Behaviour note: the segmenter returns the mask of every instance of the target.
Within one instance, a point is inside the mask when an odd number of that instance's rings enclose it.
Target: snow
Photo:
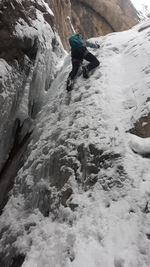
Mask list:
[[[42,5],[40,6],[45,7],[45,13],[49,13],[50,15],[54,16],[54,15],[48,4],[47,3],[46,4],[44,0],[36,0],[37,4]],[[16,0],[16,2],[19,2],[17,3],[22,4],[22,0]],[[35,0],[30,0],[31,3],[35,3]],[[12,3],[11,4],[12,6]]]
[[[76,32],[72,24],[71,20],[69,16],[67,16],[68,21],[70,25],[71,29],[73,33],[77,33]]]
[[[146,20],[149,16],[150,8],[150,4],[149,0],[131,0],[131,1],[133,5],[139,13],[140,19],[141,20]]]
[[[25,136],[28,131],[31,131],[31,125],[33,122],[30,115],[35,116],[32,114],[37,112],[41,107],[45,92],[49,87],[59,70],[57,66],[61,67],[63,56],[64,58],[65,53],[59,37],[56,32],[54,32],[49,24],[45,20],[43,16],[44,14],[37,9],[36,10],[36,19],[30,21],[29,25],[25,20],[20,18],[16,23],[14,27],[14,31],[13,35],[22,41],[23,45],[26,39],[33,44],[32,45],[37,47],[37,53],[34,67],[32,60],[30,60],[28,56],[24,56],[24,68],[22,71],[16,59],[11,67],[2,59],[0,59],[0,104],[1,108],[0,117],[0,150],[4,152],[0,154],[0,168],[1,170],[8,157],[13,141],[16,124],[16,120],[20,119],[20,122],[24,125],[22,131],[22,137]],[[52,15],[53,15],[47,4],[43,0],[38,0],[38,4],[44,6],[44,10]],[[18,0],[18,4],[22,6],[22,0]],[[53,41],[55,41],[55,45],[53,45]],[[34,112],[33,110],[34,105]]]
[[[134,135],[132,135],[131,137],[130,135],[131,141],[129,143],[131,148],[136,152],[140,154],[145,154],[150,153],[150,138],[146,138],[144,139]]]
[[[2,91],[2,85],[3,87],[7,79],[10,75],[9,72],[11,71],[11,67],[2,59],[0,59],[0,76],[1,92],[1,96],[2,98],[6,98],[8,94],[6,90],[4,91]]]
[[[149,9],[150,9],[150,5],[149,0],[131,0],[131,1],[135,7],[137,9],[143,11],[142,9],[145,4],[148,8]]]
[[[115,33],[102,37],[90,39],[93,42],[98,41],[101,47],[100,49],[90,50],[101,61],[101,66],[95,70],[88,80],[84,80],[81,74],[77,76],[73,90],[68,93],[65,88],[68,74],[71,68],[70,54],[64,58],[64,67],[59,71],[50,88],[43,96],[43,107],[37,116],[36,123],[32,139],[28,147],[28,156],[16,179],[14,189],[1,217],[1,229],[5,228],[5,232],[1,238],[0,249],[5,256],[16,248],[18,254],[27,255],[22,267],[128,267],[150,267],[150,228],[149,224],[150,218],[150,181],[149,177],[150,169],[150,158],[141,156],[150,152],[150,139],[137,137],[128,132],[139,118],[146,116],[150,113],[150,107],[148,99],[150,94],[150,67],[149,63],[150,53],[149,41],[150,31],[150,19],[145,22],[139,24],[130,30],[119,33]],[[50,168],[53,163],[54,169],[63,158],[67,164],[62,164],[60,173],[70,172],[69,180],[61,188],[61,193],[67,188],[72,188],[73,193],[64,206],[58,203],[58,194],[50,173]],[[88,183],[88,177],[85,177],[84,169],[92,167],[92,160],[81,163],[77,157],[77,150],[82,149],[85,159],[90,147],[96,148],[99,156],[101,151],[103,165],[98,169],[97,180],[91,187]],[[44,216],[39,210],[38,206],[45,208],[50,205],[48,198],[49,194],[54,201],[51,206],[52,210],[48,216]],[[76,175],[69,164],[70,161],[78,166]],[[95,174],[91,172],[90,179],[95,178]]]

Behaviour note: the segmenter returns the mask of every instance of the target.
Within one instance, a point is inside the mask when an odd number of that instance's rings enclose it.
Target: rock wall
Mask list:
[[[130,1],[131,0],[69,0],[56,0],[55,3],[51,0],[47,0],[47,2],[52,9],[55,15],[55,24],[64,46],[67,51],[69,49],[68,40],[68,36],[73,33],[73,27],[76,32],[80,32],[84,38],[88,38],[107,34],[116,31],[121,31],[126,30],[137,24],[139,17],[137,12]]]
[[[110,25],[114,32],[115,31],[121,31],[129,29],[131,27],[136,24],[138,20],[138,16],[136,11],[133,6],[129,0],[96,0],[98,1],[90,0],[78,0],[79,3],[83,3],[86,7],[86,5],[91,8],[90,9],[95,11],[99,16],[100,17],[104,18],[107,24]],[[74,6],[76,1],[72,0]]]
[[[39,0],[35,2],[29,0],[23,1],[14,0],[10,1],[5,0],[0,3],[0,88],[0,126],[0,184],[0,211],[3,206],[3,198],[11,188],[14,179],[19,168],[22,155],[24,153],[22,148],[16,163],[16,155],[24,137],[31,131],[37,114],[40,109],[43,95],[50,85],[56,74],[56,69],[57,63],[64,54],[64,51],[59,38],[54,29],[54,22],[53,15],[49,7]]]
[[[65,48],[66,50],[68,47],[68,40],[67,36],[71,34],[72,33],[71,24],[70,26],[71,10],[71,5],[70,0],[56,0],[54,1],[50,0],[46,0],[46,1],[52,10],[54,14],[54,21],[55,25],[60,37]]]

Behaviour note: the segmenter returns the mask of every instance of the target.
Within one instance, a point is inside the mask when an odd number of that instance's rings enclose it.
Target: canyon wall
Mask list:
[[[32,132],[36,115],[41,108],[42,98],[45,91],[47,91],[56,74],[56,67],[60,58],[64,56],[64,51],[59,38],[54,28],[54,16],[48,5],[41,1],[40,0],[35,2],[29,0],[23,1],[12,0],[12,1],[5,0],[0,3],[0,89],[0,126],[0,172],[0,212],[5,203],[4,198],[7,199],[7,193],[11,188],[16,174],[22,163],[21,159],[27,146],[26,137],[30,137],[29,132]]]
[[[68,0],[60,1],[62,0],[56,0],[55,3],[51,0],[47,0],[47,2],[52,9],[55,15],[55,24],[65,49],[69,50],[68,42],[68,38],[73,32],[73,27],[76,32],[81,33],[84,38],[89,38],[108,34],[108,33],[130,29],[132,26],[136,25],[139,20],[138,13],[129,0]]]

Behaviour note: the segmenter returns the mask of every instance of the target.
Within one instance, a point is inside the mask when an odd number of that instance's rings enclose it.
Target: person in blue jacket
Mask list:
[[[75,46],[74,43],[70,41],[70,38],[69,39],[70,44],[71,48],[72,67],[72,68],[67,81],[67,90],[69,91],[73,89],[73,83],[74,79],[83,60],[84,59],[90,62],[87,66],[82,67],[83,73],[83,77],[87,79],[88,77],[89,79],[89,72],[93,69],[99,66],[100,62],[99,61],[93,54],[88,51],[87,47],[94,48],[100,48],[99,44],[95,44],[88,41],[83,40],[82,36],[78,34],[75,34],[71,36],[71,37],[75,37],[79,39],[80,39],[80,41],[76,42]]]

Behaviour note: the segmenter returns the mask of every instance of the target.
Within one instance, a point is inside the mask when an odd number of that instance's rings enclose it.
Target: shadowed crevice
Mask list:
[[[16,177],[17,173],[22,166],[23,165],[23,161],[22,158],[27,146],[29,142],[29,139],[32,133],[32,132],[27,133],[21,141],[19,143],[20,138],[20,134],[22,127],[19,122],[16,129],[16,132],[13,146],[9,155],[9,157],[5,163],[2,170],[1,169],[0,178],[0,216],[2,213],[2,211],[5,205],[6,205],[9,198],[9,193],[13,186],[15,177]]]

